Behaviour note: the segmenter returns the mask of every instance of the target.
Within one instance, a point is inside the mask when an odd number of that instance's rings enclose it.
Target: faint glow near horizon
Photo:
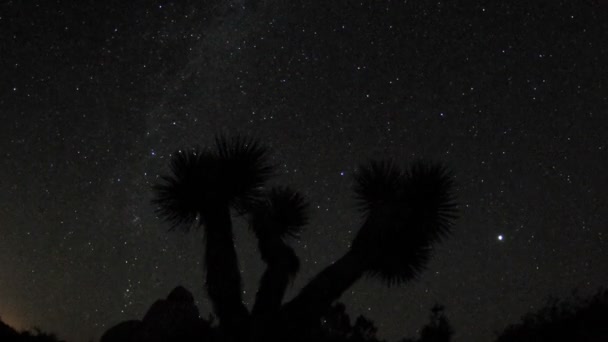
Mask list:
[[[20,331],[24,329],[23,324],[22,325],[19,319],[18,319],[13,315],[9,314],[5,312],[0,312],[0,320],[9,326],[16,330]]]

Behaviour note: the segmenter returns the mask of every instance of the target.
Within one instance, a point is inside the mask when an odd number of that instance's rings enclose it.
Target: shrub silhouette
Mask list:
[[[545,306],[535,313],[529,313],[523,317],[520,323],[508,326],[498,337],[497,342],[509,342],[513,341],[524,342],[532,341],[539,342],[559,342],[563,341],[594,342],[607,341],[608,337],[608,289],[602,289],[590,298],[586,299],[560,300],[555,298],[550,298]]]
[[[456,209],[452,195],[452,175],[440,164],[417,162],[404,171],[391,161],[373,161],[359,167],[355,181],[355,191],[363,223],[348,252],[313,278],[292,301],[283,304],[283,296],[288,285],[299,269],[298,257],[284,240],[285,236],[296,236],[308,220],[307,203],[301,194],[288,188],[265,189],[264,185],[274,172],[268,161],[268,151],[252,139],[217,137],[215,150],[198,148],[177,151],[171,158],[171,173],[155,186],[157,213],[175,228],[188,230],[194,227],[203,227],[205,235],[205,248],[206,290],[219,321],[219,339],[226,341],[249,341],[310,340],[313,329],[334,302],[363,275],[379,278],[389,286],[403,283],[416,278],[425,268],[430,256],[432,246],[450,232]],[[232,232],[231,209],[247,218],[256,237],[262,260],[267,264],[251,314],[241,299],[241,280]],[[373,330],[365,321],[359,324]]]
[[[417,339],[410,339],[406,338],[401,340],[400,342],[448,342],[452,340],[453,330],[447,318],[444,313],[444,306],[436,304],[432,309],[429,323],[422,328],[420,332],[420,337]]]
[[[314,337],[311,341],[332,342],[380,342],[376,336],[377,329],[373,322],[362,315],[358,316],[353,325],[349,316],[346,312],[344,304],[338,302],[330,307],[330,308],[323,316],[319,325],[314,333]]]
[[[19,332],[10,326],[5,323],[0,319],[0,341],[3,342],[64,342],[63,340],[59,340],[54,334],[44,332],[37,328],[32,329],[35,331],[25,331]]]

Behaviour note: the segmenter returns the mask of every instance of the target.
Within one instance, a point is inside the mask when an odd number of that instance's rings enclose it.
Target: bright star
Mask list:
[[[503,241],[504,237],[503,235],[498,235],[498,237],[497,237],[499,241]]]

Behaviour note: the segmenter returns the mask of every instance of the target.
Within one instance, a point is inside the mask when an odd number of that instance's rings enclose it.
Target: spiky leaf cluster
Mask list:
[[[287,187],[275,187],[270,190],[262,201],[260,201],[252,211],[251,224],[251,228],[259,239],[276,238],[284,238],[288,236],[297,238],[303,226],[307,224],[308,220],[308,210],[309,204],[301,194]]]
[[[455,216],[455,207],[452,197],[452,183],[451,176],[443,166],[436,164],[415,163],[408,171],[400,171],[392,162],[373,162],[360,168],[356,181],[355,189],[359,205],[365,216],[365,221],[352,246],[353,251],[364,254],[368,263],[367,270],[369,275],[380,277],[390,285],[400,283],[417,277],[425,268],[430,256],[432,244],[449,232],[452,220]]]
[[[454,184],[452,175],[446,167],[440,164],[417,162],[411,166],[410,170],[406,174],[405,192],[409,199],[408,201],[411,205],[413,214],[411,217],[415,222],[415,226],[424,231],[432,242],[434,242],[450,234],[454,219],[457,218],[456,204],[454,200],[453,190]]]
[[[221,207],[229,206],[242,213],[250,209],[260,196],[262,186],[272,173],[272,168],[267,162],[267,151],[254,141],[238,137],[230,140],[219,136],[216,140],[217,152],[206,150],[196,149],[181,150],[173,154],[171,160],[171,175],[161,176],[161,182],[154,186],[156,197],[153,201],[157,206],[157,214],[172,224],[172,228],[180,227],[188,230],[198,218],[204,224],[206,215]]]
[[[216,144],[218,152],[218,156],[221,163],[221,174],[218,180],[235,209],[241,213],[243,213],[251,209],[253,204],[256,203],[262,194],[262,188],[265,183],[273,174],[274,168],[267,161],[268,152],[266,148],[260,145],[257,141],[239,136],[231,139],[221,136],[216,138]]]
[[[365,214],[367,214],[374,209],[382,206],[386,203],[392,203],[400,200],[403,187],[404,178],[400,169],[391,161],[370,161],[368,165],[360,167],[358,171],[355,175],[355,185],[354,189],[359,210]]]
[[[203,205],[210,202],[214,196],[213,189],[210,185],[218,172],[217,158],[209,152],[194,148],[189,150],[180,150],[174,153],[171,158],[171,175],[161,176],[161,182],[156,184],[153,188],[156,196],[152,202],[157,205],[156,213],[161,217],[172,224],[172,229],[177,227],[188,229],[200,216]],[[201,192],[201,188],[207,190]]]

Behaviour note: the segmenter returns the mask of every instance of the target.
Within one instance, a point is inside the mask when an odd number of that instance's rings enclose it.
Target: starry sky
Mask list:
[[[312,202],[311,221],[299,241],[292,241],[303,267],[287,297],[292,297],[307,280],[346,251],[360,224],[351,189],[355,168],[370,158],[393,158],[404,164],[422,158],[446,162],[455,171],[461,216],[451,238],[438,246],[426,272],[415,282],[388,289],[373,279],[363,279],[342,296],[352,317],[363,313],[377,323],[380,337],[392,340],[413,335],[427,320],[433,303],[443,304],[456,332],[454,341],[487,341],[523,314],[542,305],[547,295],[565,296],[575,289],[587,294],[608,283],[608,239],[608,195],[608,2],[602,0],[552,1],[295,1],[291,0],[121,1],[27,1],[2,1],[0,15],[0,318],[19,328],[41,327],[73,342],[97,339],[105,329],[123,320],[141,318],[150,305],[180,283],[193,291],[204,317],[211,307],[203,292],[202,233],[167,232],[168,225],[155,217],[151,189],[159,174],[167,174],[169,155],[180,147],[211,144],[217,132],[252,134],[269,147],[280,174],[273,182],[299,188]],[[247,301],[251,305],[263,267],[245,223],[237,220],[235,230]]]

